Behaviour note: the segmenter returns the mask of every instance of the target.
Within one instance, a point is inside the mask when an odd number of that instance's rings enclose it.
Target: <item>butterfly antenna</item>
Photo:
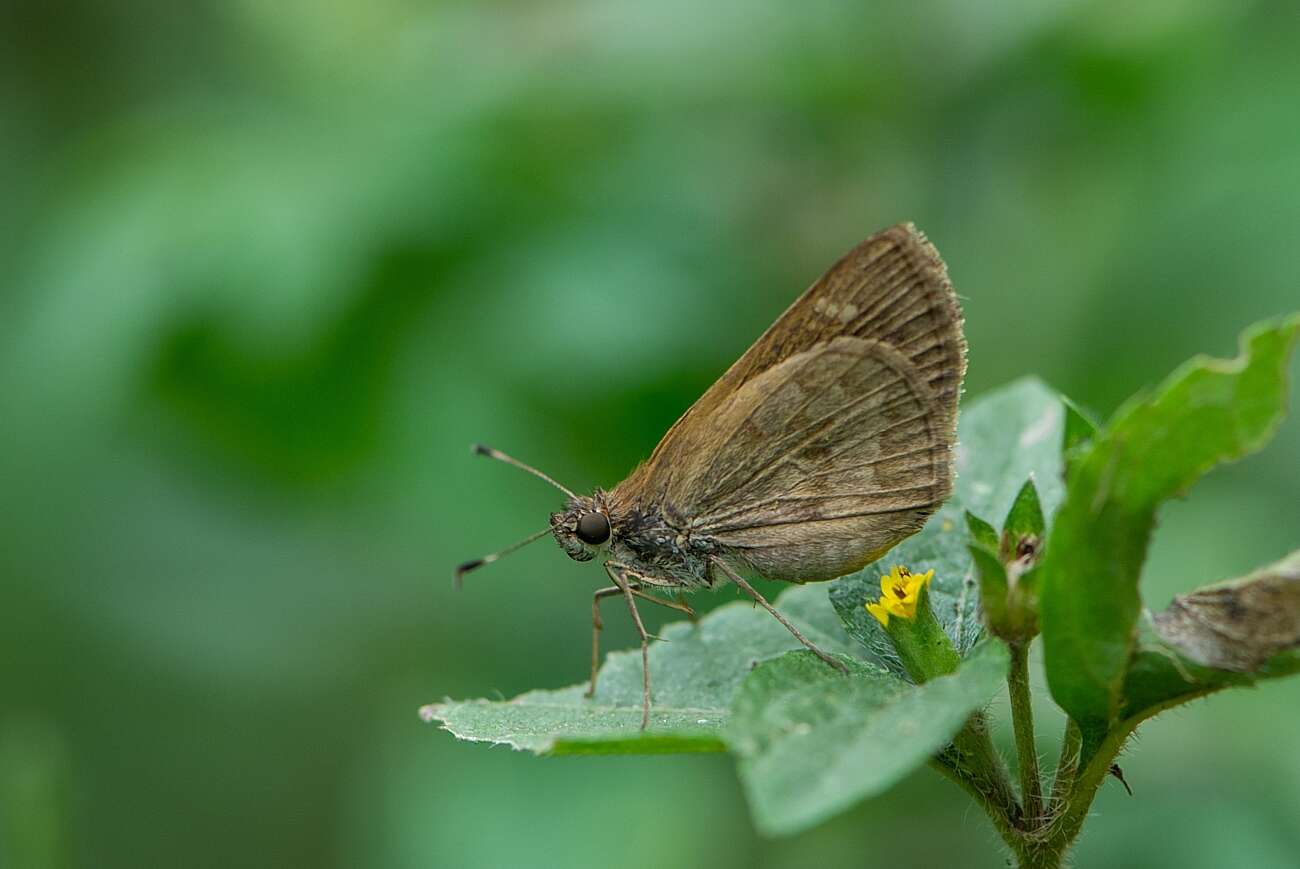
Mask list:
[[[551,532],[549,527],[541,530],[520,541],[501,550],[483,557],[465,562],[458,566],[455,571],[455,586],[458,591],[462,587],[464,574],[491,563],[500,558],[529,544]]]
[[[578,498],[576,494],[546,474],[498,450],[479,444],[474,444],[471,451],[477,455],[482,455],[517,467],[549,483],[566,494],[571,498]]]

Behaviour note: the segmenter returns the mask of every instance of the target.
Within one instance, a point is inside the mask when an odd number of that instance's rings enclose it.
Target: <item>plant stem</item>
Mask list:
[[[1083,732],[1074,720],[1067,720],[1049,803],[1037,818],[1021,807],[1010,787],[1002,760],[988,738],[987,723],[982,714],[973,715],[948,747],[931,761],[931,765],[972,795],[988,815],[1008,848],[1012,851],[1019,869],[1060,869],[1087,818],[1090,808],[1125,743],[1143,721],[1166,709],[1215,691],[1217,687],[1175,697],[1114,723],[1099,741],[1090,741],[1090,749],[1083,767]],[[1008,678],[1022,778],[1029,767],[1023,760],[1031,757],[1037,780],[1037,757],[1033,752],[1032,721],[1028,714],[1027,669],[1027,648],[1012,644],[1012,662]],[[1033,788],[1023,790],[1027,801]]]
[[[1131,719],[1118,723],[1098,746],[1085,768],[1079,769],[1081,733],[1074,721],[1067,722],[1049,810],[1036,817],[1023,810],[1010,786],[1002,760],[988,737],[987,722],[981,713],[971,717],[949,746],[932,761],[932,766],[970,794],[985,811],[1021,869],[1059,869],[1088,815],[1089,809],[1114,760],[1140,720]],[[1016,670],[1022,651],[1013,651],[1010,684],[1013,698],[1018,694]],[[1017,728],[1017,746],[1023,756],[1022,736]],[[1037,775],[1036,753],[1032,767]]]
[[[1055,859],[1046,866],[1058,866],[1079,833],[1098,790],[1108,774],[1114,760],[1138,722],[1131,719],[1119,723],[1108,733],[1087,765],[1079,771],[1058,813],[1046,838],[1044,851]]]
[[[1011,660],[1008,678],[1008,689],[1017,755],[1017,761],[1024,818],[1027,827],[1032,830],[1042,822],[1044,815],[1042,808],[1042,787],[1034,734],[1034,728],[1029,686],[1028,661],[1029,642],[1012,642],[1010,646]]]
[[[974,782],[951,765],[952,764],[942,756],[931,759],[930,766],[961,788],[979,804],[991,821],[1002,840],[1016,857],[1019,866],[1031,866],[1030,859],[1022,832],[1012,820],[1013,814],[1008,813],[1006,806],[1000,796],[987,794]]]
[[[1061,801],[1055,805],[1049,826],[1044,830],[1036,853],[1041,862],[1030,864],[1039,869],[1056,869],[1062,865],[1070,847],[1079,834],[1094,800],[1124,744],[1141,722],[1177,702],[1171,702],[1144,711],[1139,715],[1115,723],[1091,754],[1086,766],[1079,768],[1081,737],[1080,728],[1071,720],[1067,725],[1057,780],[1053,789],[1053,798]]]
[[[1073,785],[1080,758],[1082,736],[1078,725],[1071,719],[1067,719],[1051,794],[1051,808],[1053,812],[1065,802]]]
[[[1022,826],[1022,810],[1008,779],[1004,762],[989,737],[987,720],[981,712],[970,717],[949,746],[932,760],[932,766],[965,790],[978,802],[993,823],[999,834],[1023,864],[1027,856]]]
[[[1176,697],[1143,710],[1138,714],[1115,723],[1090,753],[1085,766],[1079,767],[1083,742],[1080,727],[1072,720],[1067,721],[1057,772],[1052,791],[1052,803],[1047,825],[1022,839],[1020,850],[1013,846],[1021,866],[1036,869],[1057,869],[1062,866],[1069,849],[1079,834],[1097,793],[1109,774],[1113,763],[1128,739],[1142,722],[1164,710],[1213,692],[1209,689]]]

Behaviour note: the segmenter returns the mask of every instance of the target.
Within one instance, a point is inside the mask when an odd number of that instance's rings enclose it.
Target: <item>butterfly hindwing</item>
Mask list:
[[[692,531],[735,553],[762,575],[795,581],[829,579],[857,569],[917,529],[951,490],[951,465],[944,437],[945,416],[911,363],[886,343],[842,336],[789,358],[742,385],[714,414],[714,426],[682,441],[683,454],[664,494],[670,504],[691,520]]]

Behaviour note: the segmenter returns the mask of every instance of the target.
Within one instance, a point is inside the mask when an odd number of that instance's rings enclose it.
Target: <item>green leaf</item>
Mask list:
[[[1091,441],[1097,432],[1098,426],[1089,415],[1068,398],[1062,397],[1064,412],[1063,437],[1061,448],[1066,467],[1066,480],[1072,477],[1075,462],[1078,456]]]
[[[982,546],[972,545],[969,549],[979,581],[981,605],[987,626],[996,634],[1003,635],[1009,626],[1008,615],[1008,577],[1004,566],[996,553]]]
[[[739,757],[739,770],[757,827],[768,835],[785,835],[805,830],[868,796],[881,793],[942,749],[964,724],[998,690],[1008,670],[1009,657],[1005,645],[994,640],[980,645],[953,674],[934,679],[919,686],[906,685],[877,667],[852,661],[849,676],[834,672],[808,652],[795,652],[758,666],[737,693],[725,735],[729,747]]]
[[[969,511],[965,511],[965,518],[968,529],[975,544],[994,552],[999,548],[999,536],[997,530],[990,524]]]
[[[1040,608],[1048,682],[1055,700],[1082,726],[1086,741],[1103,732],[1118,712],[1124,677],[1135,642],[1135,627],[1140,607],[1137,584],[1159,503],[1181,493],[1217,463],[1239,458],[1263,446],[1281,421],[1286,395],[1286,363],[1300,328],[1300,316],[1251,329],[1242,339],[1243,354],[1231,361],[1197,357],[1175,372],[1153,397],[1137,397],[1126,404],[1076,461],[1068,496],[1056,517],[1044,558]]]
[[[740,601],[719,607],[694,625],[686,622],[670,624],[662,630],[663,641],[650,644],[652,703],[650,728],[640,731],[642,674],[639,649],[610,653],[600,672],[596,697],[584,698],[585,683],[556,690],[535,690],[509,700],[446,701],[421,708],[423,720],[437,722],[460,739],[506,745],[536,753],[569,754],[693,752],[723,750],[720,731],[728,716],[733,693],[756,664],[800,646],[790,633],[766,612]],[[777,599],[776,606],[814,642],[830,652],[856,654],[862,648],[845,634],[821,587],[805,586],[789,589]],[[575,643],[575,665],[580,659],[580,647]]]
[[[1229,687],[1254,685],[1257,681],[1292,675],[1300,672],[1300,650],[1291,650],[1277,654],[1250,673],[1237,672],[1206,667],[1183,656],[1178,650],[1156,638],[1144,637],[1139,640],[1124,681],[1119,718],[1133,725],[1163,710]]]
[[[1016,582],[1018,615],[1025,624],[1032,628],[1033,635],[1037,635],[1038,629],[1037,625],[1039,592],[1042,574],[1042,564],[1037,564],[1018,576]]]
[[[959,419],[955,493],[919,532],[897,546],[882,559],[858,572],[832,582],[830,596],[849,633],[867,646],[876,657],[901,676],[903,671],[881,626],[864,609],[865,603],[879,598],[879,576],[894,564],[904,564],[915,573],[935,569],[930,591],[936,615],[960,653],[966,655],[981,635],[976,575],[968,549],[967,512],[982,516],[1006,516],[1022,482],[1031,476],[1037,479],[1042,510],[1049,517],[1063,498],[1061,447],[1063,416],[1060,396],[1040,381],[1028,377],[984,395],[965,406]]]

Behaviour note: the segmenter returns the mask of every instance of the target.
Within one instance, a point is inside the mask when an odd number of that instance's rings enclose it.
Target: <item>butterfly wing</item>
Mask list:
[[[904,223],[879,232],[849,251],[800,297],[769,328],[695,406],[703,408],[784,359],[841,335],[881,341],[895,347],[915,366],[941,406],[950,410],[955,425],[956,408],[965,367],[965,346],[960,309],[939,253],[913,224]]]
[[[951,490],[951,465],[946,415],[915,368],[901,353],[883,342],[841,336],[790,357],[749,380],[715,410],[710,428],[687,428],[680,445],[682,452],[663,489],[667,505],[691,521],[691,533],[712,541],[765,576],[795,581],[825,580],[858,569],[918,529]]]
[[[939,254],[913,225],[903,223],[872,236],[847,253],[782,314],[742,357],[671,427],[650,458],[613,491],[614,501],[640,509],[663,504],[745,556],[760,573],[781,579],[825,579],[857,569],[917,529],[951,491],[951,456],[965,355],[961,312]],[[819,460],[794,437],[811,419],[795,414],[784,429],[776,422],[798,405],[785,396],[797,389],[828,425],[813,438],[824,450]]]

